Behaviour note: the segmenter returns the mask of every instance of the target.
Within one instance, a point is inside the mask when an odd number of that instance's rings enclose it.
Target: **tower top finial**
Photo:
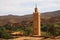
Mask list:
[[[35,3],[35,8],[37,8],[37,3]]]
[[[35,0],[35,12],[38,12],[37,3],[37,1]]]
[[[35,8],[37,8],[37,1],[35,0]]]

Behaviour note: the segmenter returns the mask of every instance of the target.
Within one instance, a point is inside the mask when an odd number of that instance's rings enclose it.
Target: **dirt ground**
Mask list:
[[[60,38],[50,38],[38,37],[20,37],[12,40],[60,40]]]
[[[0,39],[1,40],[60,40],[60,36],[53,38],[48,37],[50,38],[38,37],[22,37],[11,39]]]

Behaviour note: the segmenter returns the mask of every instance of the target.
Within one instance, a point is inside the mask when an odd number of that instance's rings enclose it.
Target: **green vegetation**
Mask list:
[[[6,39],[11,38],[12,38],[12,35],[10,33],[14,32],[19,31],[21,32],[22,30],[23,34],[23,35],[28,36],[34,35],[33,34],[33,29],[32,25],[26,26],[22,25],[24,26],[16,26],[4,25],[5,26],[0,26],[0,38],[8,38]],[[60,34],[60,23],[56,24],[45,24],[41,26],[41,29],[42,33],[41,31],[42,36],[59,36]]]
[[[6,28],[4,27],[0,27],[0,38],[8,38],[6,39],[10,38],[11,38],[11,37],[10,33],[8,33]]]
[[[58,24],[46,24],[41,27],[43,37],[44,36],[60,36],[60,23]]]
[[[33,34],[32,31],[33,33],[32,29],[33,31],[32,26],[26,26],[28,27],[22,26],[16,26],[4,25],[5,26],[1,26],[0,29],[0,38],[8,38],[6,39],[11,38],[12,38],[12,37],[11,33],[14,32],[20,31],[21,32],[22,30],[23,34],[23,35],[28,36],[28,35],[32,35]]]

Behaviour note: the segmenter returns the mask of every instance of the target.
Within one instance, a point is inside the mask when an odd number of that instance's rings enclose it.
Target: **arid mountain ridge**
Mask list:
[[[14,24],[15,23],[19,23],[21,26],[21,24],[23,21],[27,23],[28,24],[32,23],[33,21],[33,15],[31,14],[29,15],[20,16],[14,15],[10,15],[0,16],[0,26],[11,23]],[[60,10],[56,11],[50,12],[41,13],[41,17],[40,15],[41,19],[41,22],[42,24],[47,23],[60,23]]]

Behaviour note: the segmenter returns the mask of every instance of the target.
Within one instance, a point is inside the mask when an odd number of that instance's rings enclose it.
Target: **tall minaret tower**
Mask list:
[[[40,27],[41,29],[40,22],[40,13],[38,11],[37,4],[34,10],[33,17],[33,29],[34,33],[33,31],[34,36],[41,36],[41,31]]]

